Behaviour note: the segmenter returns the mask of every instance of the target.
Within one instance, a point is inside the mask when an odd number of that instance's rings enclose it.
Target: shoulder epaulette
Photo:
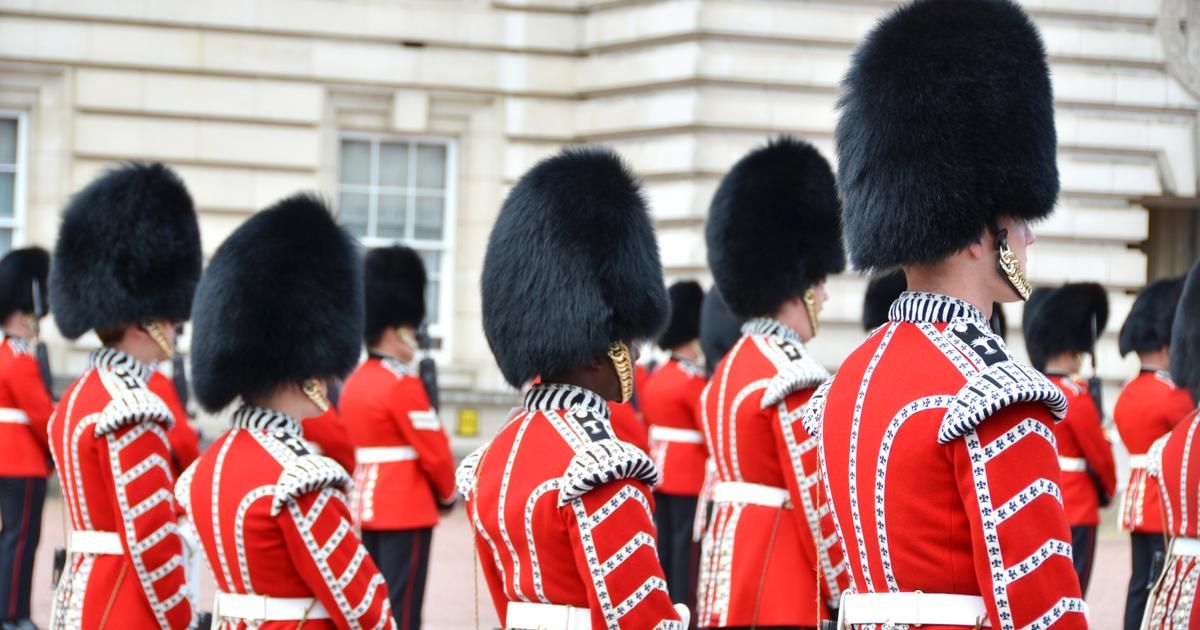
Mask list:
[[[464,497],[469,497],[474,489],[476,484],[476,473],[480,460],[487,450],[488,444],[478,448],[465,457],[457,468],[455,474],[456,487],[460,495]]]
[[[773,362],[777,372],[770,380],[761,400],[761,407],[766,408],[777,404],[793,392],[818,386],[830,378],[830,373],[806,351],[803,345],[782,337],[769,335],[759,338],[764,354]]]
[[[576,451],[563,474],[559,490],[559,505],[562,506],[596,488],[610,482],[622,479],[635,479],[652,486],[658,481],[658,470],[649,456],[635,446],[615,438],[606,420],[585,407],[577,407],[564,414],[567,422],[576,422],[588,437]]]
[[[95,424],[94,435],[98,437],[109,434],[123,427],[148,422],[156,422],[168,429],[173,426],[175,419],[170,410],[162,399],[148,389],[144,383],[124,370],[117,369],[110,372],[99,372],[112,399],[101,412]]]
[[[805,431],[812,437],[820,437],[820,430],[823,420],[823,416],[826,404],[828,393],[833,383],[832,379],[827,381],[820,385],[806,404],[801,421]]]
[[[1061,420],[1067,412],[1067,401],[1061,390],[1040,373],[1029,366],[1014,360],[1005,360],[990,364],[986,368],[970,377],[955,396],[941,423],[938,438],[939,443],[946,444],[973,431],[983,421],[1003,408],[1014,404],[1028,402],[1039,402],[1045,405],[1056,420]]]
[[[275,485],[271,511],[272,516],[278,515],[288,503],[296,500],[306,494],[322,488],[329,487],[347,491],[353,481],[343,467],[332,459],[321,455],[305,454],[297,457],[284,467]]]

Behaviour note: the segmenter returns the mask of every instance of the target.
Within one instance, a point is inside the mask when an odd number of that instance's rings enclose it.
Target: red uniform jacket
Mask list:
[[[356,521],[365,530],[399,530],[431,527],[438,522],[438,506],[452,504],[455,498],[455,464],[448,438],[429,400],[422,381],[397,360],[373,355],[350,375],[345,384],[341,399],[341,414],[355,446],[363,454],[386,452],[377,449],[387,448],[400,455],[391,461],[373,462],[371,457],[361,457],[355,473],[350,505]]]
[[[171,451],[171,462],[173,474],[177,477],[199,456],[199,437],[188,421],[188,415],[172,381],[159,371],[153,369],[147,387],[168,406],[174,418],[174,425],[166,432]]]
[[[716,463],[714,493],[729,482],[754,484],[785,492],[788,500],[781,508],[741,501],[724,501],[715,493],[715,508],[703,536],[699,584],[699,627],[740,626],[817,626],[818,618],[830,620],[827,604],[834,604],[848,581],[845,562],[817,475],[818,465],[816,443],[800,424],[801,413],[816,386],[829,377],[829,373],[807,353],[799,337],[792,330],[770,319],[754,319],[745,324],[742,337],[716,367],[702,398],[702,423],[707,448]]]
[[[704,482],[707,453],[700,424],[700,397],[707,382],[704,371],[688,361],[674,357],[653,372],[640,394],[641,409],[649,427],[650,454],[659,470],[659,482],[654,491],[667,494],[694,497],[699,495]]]
[[[1068,405],[1067,416],[1054,427],[1061,472],[1061,491],[1068,522],[1071,526],[1094,526],[1099,524],[1099,489],[1112,498],[1116,487],[1116,468],[1111,445],[1102,428],[1100,414],[1090,394],[1086,383],[1064,375],[1048,374],[1047,378],[1063,392]],[[1088,470],[1095,474],[1100,484],[1100,489]],[[1078,470],[1082,465],[1086,465],[1086,470]]]
[[[46,477],[51,473],[48,465],[50,454],[45,427],[53,410],[53,403],[43,382],[32,342],[18,338],[6,337],[0,343],[0,477]]]
[[[1200,559],[1197,552],[1200,535],[1200,440],[1195,439],[1200,431],[1200,412],[1192,411],[1167,435],[1155,442],[1149,453],[1148,474],[1156,479],[1165,514],[1165,530],[1172,538],[1162,577],[1155,585],[1147,605],[1149,616],[1148,628],[1157,629],[1191,628],[1200,627],[1200,603],[1195,600],[1200,584]],[[1186,543],[1193,547],[1188,553],[1178,553]]]
[[[349,474],[353,474],[356,467],[354,445],[348,429],[335,408],[331,407],[328,411],[318,416],[302,419],[303,434],[307,447],[311,452],[331,458],[339,464]]]
[[[112,555],[72,552],[55,596],[50,627],[98,628],[107,614],[109,628],[188,628],[195,620],[194,594],[187,588],[183,564],[183,545],[176,523],[177,512],[172,492],[175,479],[170,468],[170,451],[166,434],[174,420],[168,407],[146,387],[152,370],[132,357],[107,347],[91,353],[88,369],[65,392],[49,423],[49,439],[72,530],[117,533],[124,553]]]
[[[1062,504],[1053,424],[1067,412],[1063,393],[1040,373],[1013,358],[980,311],[962,300],[935,294],[906,291],[891,307],[890,319],[848,357],[832,380],[815,394],[804,423],[819,436],[833,510],[851,566],[854,592],[873,593],[892,591],[982,595],[994,630],[1029,627],[1087,628],[1086,609],[1072,564],[1069,526]]]
[[[457,472],[457,482],[474,529],[482,569],[501,622],[505,620],[509,602],[534,602],[590,609],[593,629],[684,629],[671,603],[656,552],[652,497],[649,489],[657,474],[647,454],[615,438],[606,402],[588,390],[561,384],[538,384],[526,393],[524,408],[516,410],[491,443],[467,456]]]
[[[616,438],[633,445],[645,453],[649,453],[649,447],[648,429],[645,422],[638,412],[630,402],[622,403],[611,402],[610,407],[610,421],[614,429]]]
[[[216,440],[182,476],[175,492],[194,523],[220,592],[286,598],[317,598],[332,619],[306,621],[304,629],[394,628],[384,580],[355,533],[343,490],[350,486],[350,477],[341,466],[329,458],[309,453],[303,441],[299,422],[274,410],[245,406],[234,413],[229,431]],[[270,621],[256,627],[265,630],[298,627],[295,621]],[[218,625],[213,627],[246,629],[245,623]]]
[[[1171,431],[1194,407],[1190,394],[1184,389],[1176,387],[1166,372],[1153,370],[1142,370],[1138,376],[1126,384],[1117,399],[1114,411],[1114,421],[1131,459],[1130,477],[1121,504],[1121,526],[1123,530],[1141,533],[1161,533],[1163,529],[1158,486],[1148,475],[1145,457],[1154,442]]]

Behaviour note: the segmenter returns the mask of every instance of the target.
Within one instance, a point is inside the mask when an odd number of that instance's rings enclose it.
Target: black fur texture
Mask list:
[[[670,318],[667,327],[658,340],[658,345],[665,350],[669,350],[698,338],[700,334],[700,312],[705,293],[699,283],[690,280],[677,282],[671,285],[668,290],[671,308]]]
[[[1178,386],[1187,388],[1191,391],[1194,400],[1200,398],[1200,261],[1197,261],[1187,274],[1176,309],[1172,329],[1170,349],[1170,369],[1172,378]]]
[[[192,199],[180,178],[162,163],[126,163],[102,175],[74,196],[64,211],[51,267],[50,299],[58,329],[71,340],[90,330],[100,330],[158,320],[181,322],[187,320],[202,264],[200,234]]]
[[[1177,306],[1183,286],[1183,278],[1172,278],[1155,281],[1144,288],[1137,296],[1119,333],[1119,349],[1122,356],[1135,352],[1149,352],[1158,350],[1170,344],[1172,327]]]
[[[418,252],[408,247],[397,245],[383,248],[372,249],[366,254],[364,272],[366,309],[365,340],[368,345],[376,343],[385,329],[405,325],[418,328],[426,316],[425,294],[427,281],[426,271]]]
[[[830,166],[814,147],[799,139],[782,136],[751,152],[739,160],[722,180],[711,203],[706,230],[709,266],[725,301],[733,312],[742,317],[770,316],[787,300],[802,295],[812,285],[844,269],[838,198]]]
[[[1033,366],[1040,371],[1044,371],[1048,360],[1063,353],[1084,353],[1093,351],[1096,339],[1102,333],[1107,323],[1109,309],[1107,293],[1098,283],[1070,283],[1058,288],[1040,288],[1034,291],[1025,307],[1022,324],[1027,350]]]
[[[0,261],[0,323],[16,312],[32,315],[39,310],[35,308],[33,283],[37,281],[40,292],[40,310],[44,313],[48,310],[48,274],[50,262],[49,252],[37,246],[9,251]]]
[[[907,279],[902,269],[898,268],[872,276],[868,283],[864,296],[862,315],[862,326],[865,331],[871,331],[889,321],[889,311],[892,304],[907,288]]]
[[[741,330],[744,320],[731,312],[717,288],[713,287],[705,294],[700,317],[700,338],[707,371],[711,375],[716,366],[743,334]]]
[[[308,378],[343,378],[359,361],[364,323],[362,260],[356,241],[336,224],[323,199],[307,194],[296,194],[249,218],[217,250],[197,288],[192,347],[193,384],[197,400],[210,413],[223,409],[239,397],[250,400],[268,394],[286,383],[301,383]]]
[[[655,234],[638,182],[615,153],[605,147],[568,148],[536,165],[520,179],[505,200],[489,239],[481,281],[483,326],[488,342],[506,380],[516,388],[537,375],[550,376],[603,355],[614,340],[630,342],[656,338],[667,321],[669,306]]]
[[[877,270],[899,265],[936,262],[974,242],[1003,215],[1032,221],[1051,215],[1059,189],[1053,97],[1044,48],[1038,29],[1018,5],[1008,0],[916,0],[891,12],[867,37],[854,54],[839,104],[841,114],[835,133],[839,164],[838,185],[844,207],[844,222],[851,263],[859,270]]]

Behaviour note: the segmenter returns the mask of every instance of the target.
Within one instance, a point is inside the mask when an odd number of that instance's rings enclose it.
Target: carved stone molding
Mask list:
[[[1192,95],[1200,99],[1200,3],[1195,0],[1163,0],[1162,9],[1158,23],[1158,29],[1163,41],[1168,70],[1170,74],[1179,80]]]

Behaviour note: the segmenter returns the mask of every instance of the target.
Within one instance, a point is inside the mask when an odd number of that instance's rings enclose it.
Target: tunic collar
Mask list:
[[[148,382],[153,371],[151,367],[130,355],[110,347],[103,347],[91,352],[88,359],[89,366],[110,371],[122,370],[132,375],[143,383]]]
[[[751,335],[770,336],[780,337],[789,341],[803,345],[803,341],[798,333],[791,328],[772,318],[756,317],[748,320],[744,323],[741,330],[743,334]]]
[[[596,416],[609,417],[609,408],[607,402],[599,395],[587,389],[573,385],[557,383],[542,383],[532,387],[525,395],[524,408],[528,411],[555,411],[583,407]]]
[[[941,323],[964,319],[976,320],[986,325],[987,319],[979,309],[963,300],[943,294],[915,291],[904,291],[889,308],[889,320],[896,321],[918,323]]]
[[[231,428],[272,432],[280,431],[298,437],[303,436],[301,424],[287,414],[272,409],[249,405],[244,405],[234,412],[231,422]]]

